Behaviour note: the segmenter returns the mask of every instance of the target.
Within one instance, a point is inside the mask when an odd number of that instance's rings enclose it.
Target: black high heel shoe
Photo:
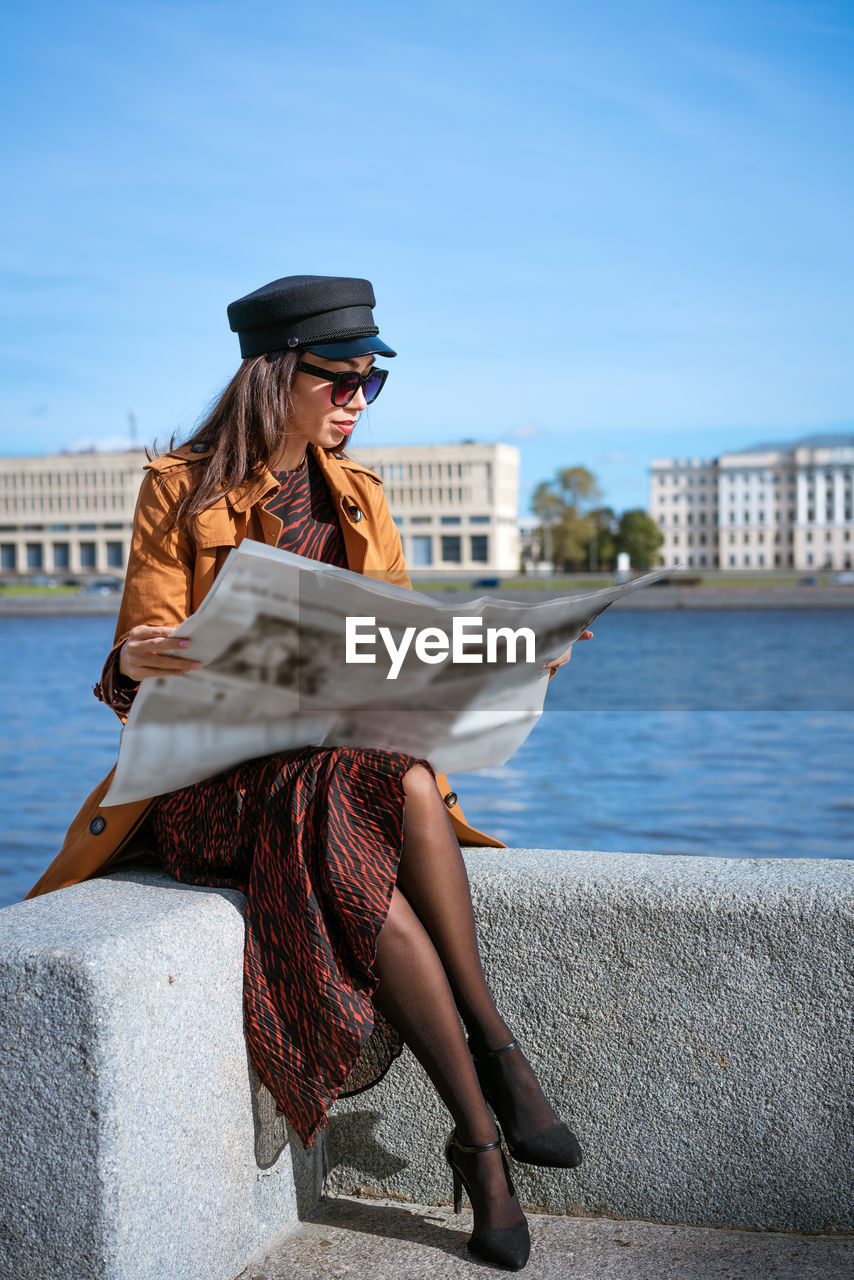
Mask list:
[[[512,1227],[498,1228],[478,1228],[475,1220],[475,1229],[467,1244],[468,1251],[480,1260],[508,1270],[520,1270],[526,1266],[530,1253],[530,1238],[527,1222]],[[500,1140],[487,1144],[475,1146],[464,1145],[458,1140],[455,1128],[448,1139],[445,1148],[445,1156],[453,1174],[454,1213],[460,1213],[462,1206],[462,1190],[464,1186],[474,1207],[471,1190],[466,1175],[459,1165],[459,1157],[469,1155],[474,1155],[501,1147]],[[516,1195],[506,1159],[502,1150],[502,1162],[510,1196]]]
[[[484,1098],[492,1109],[503,1137],[513,1158],[519,1162],[546,1167],[575,1168],[582,1162],[582,1151],[576,1135],[562,1122],[557,1122],[532,1134],[511,1139],[508,1133],[508,1117],[512,1117],[514,1106],[513,1094],[502,1077],[499,1058],[513,1050],[521,1050],[515,1041],[511,1041],[507,1046],[476,1055],[473,1049],[472,1054]]]

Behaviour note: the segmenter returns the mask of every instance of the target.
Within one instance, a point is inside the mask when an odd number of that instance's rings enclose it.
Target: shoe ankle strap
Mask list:
[[[495,1141],[487,1144],[475,1145],[467,1145],[462,1143],[457,1136],[455,1131],[452,1141],[452,1145],[458,1150],[467,1154],[474,1154],[484,1152],[495,1149],[501,1146],[501,1141],[500,1137]]]
[[[474,1062],[482,1062],[497,1058],[519,1047],[517,1043],[514,1039],[507,1045],[494,1050],[486,1051],[485,1053],[475,1054],[472,1050],[472,1057]],[[471,1051],[471,1043],[469,1040],[469,1046]]]

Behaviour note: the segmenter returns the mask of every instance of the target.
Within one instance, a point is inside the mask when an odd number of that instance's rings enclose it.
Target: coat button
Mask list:
[[[444,796],[444,802],[447,808],[450,809],[456,806],[459,798],[455,792],[451,791]]]
[[[348,512],[354,522],[358,523],[363,519],[363,512],[356,506],[348,508]]]
[[[101,816],[97,816],[90,822],[89,827],[90,832],[94,835],[98,835],[102,833],[106,826],[106,820]]]
[[[206,442],[197,441],[190,446],[192,452],[199,454],[204,453],[208,451],[209,446]]]

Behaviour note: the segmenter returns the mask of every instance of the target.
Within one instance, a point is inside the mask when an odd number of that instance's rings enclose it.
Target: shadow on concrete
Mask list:
[[[398,1207],[368,1202],[364,1204],[348,1200],[323,1201],[307,1220],[313,1226],[326,1226],[363,1233],[378,1239],[393,1239],[434,1248],[454,1257],[464,1256],[467,1260],[473,1261],[465,1248],[471,1232],[448,1227],[443,1211],[429,1210],[416,1210],[411,1207]]]

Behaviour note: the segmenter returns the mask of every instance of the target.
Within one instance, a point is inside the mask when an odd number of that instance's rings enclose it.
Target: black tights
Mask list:
[[[424,1067],[453,1118],[460,1140],[467,1145],[489,1143],[497,1137],[495,1125],[485,1104],[460,1017],[475,1045],[497,1049],[513,1038],[495,1006],[481,966],[467,874],[453,828],[431,774],[417,765],[403,777],[406,794],[402,857],[387,919],[378,939],[376,971],[380,981],[373,1000]],[[509,1202],[499,1152],[493,1151],[478,1157],[493,1226],[517,1222],[520,1211]],[[531,1092],[533,1129],[554,1117],[532,1077],[519,1083]]]

